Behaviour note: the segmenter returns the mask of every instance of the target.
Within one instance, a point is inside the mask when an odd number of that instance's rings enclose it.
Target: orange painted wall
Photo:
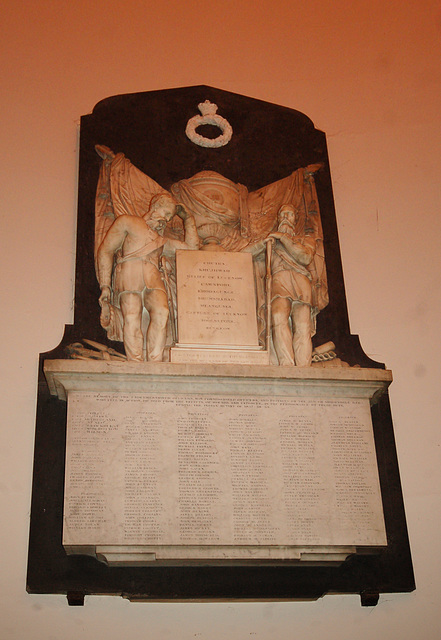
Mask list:
[[[0,123],[1,165],[0,179],[1,375],[3,421],[0,433],[1,566],[0,637],[5,639],[62,640],[130,637],[134,639],[289,639],[365,640],[373,638],[440,640],[441,630],[438,597],[440,586],[440,380],[439,367],[441,195],[441,7],[436,0],[344,1],[221,0],[217,2],[117,0],[69,3],[62,0],[5,0],[2,10]],[[411,594],[383,595],[376,609],[361,609],[357,596],[329,596],[316,603],[130,604],[118,598],[88,598],[84,609],[68,608],[63,596],[27,596],[25,582],[38,353],[53,348],[61,339],[64,324],[71,322],[73,294],[78,121],[98,100],[114,94],[190,85],[208,84],[304,111],[327,134],[352,330],[360,335],[366,353],[394,370],[391,400],[418,590]]]

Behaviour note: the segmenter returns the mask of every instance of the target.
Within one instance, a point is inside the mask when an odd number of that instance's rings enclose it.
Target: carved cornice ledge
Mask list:
[[[70,392],[106,392],[168,394],[196,394],[274,396],[345,398],[367,398],[373,403],[385,392],[392,381],[392,374],[390,370],[350,367],[316,367],[300,368],[296,367],[239,365],[148,363],[69,360],[45,360],[44,371],[51,394],[65,401]]]

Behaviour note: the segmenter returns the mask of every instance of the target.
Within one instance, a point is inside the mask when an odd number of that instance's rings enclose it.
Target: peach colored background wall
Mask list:
[[[64,2],[60,0],[5,0],[1,13],[2,29],[0,223],[2,425],[0,435],[1,556],[0,638],[43,640],[114,638],[185,639],[366,639],[437,640],[441,637],[440,590],[440,345],[441,55],[441,8],[438,0],[352,0],[311,0],[307,2],[272,0],[169,1],[111,0]],[[311,117],[317,127],[327,132],[352,331],[359,334],[366,353],[394,370],[391,400],[418,590],[411,594],[383,595],[376,609],[362,609],[357,596],[328,596],[315,603],[131,604],[119,598],[89,597],[84,608],[69,608],[63,596],[30,596],[25,593],[25,581],[38,353],[55,347],[72,318],[78,122],[101,98],[120,93],[193,85],[207,84],[298,109]]]

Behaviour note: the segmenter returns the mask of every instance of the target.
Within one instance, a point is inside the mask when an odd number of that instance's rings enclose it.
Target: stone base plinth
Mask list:
[[[243,565],[269,563],[277,563],[284,564],[287,560],[309,566],[328,565],[339,565],[351,555],[358,553],[369,554],[378,553],[378,549],[362,549],[348,546],[284,547],[257,546],[237,547],[157,546],[133,546],[129,545],[111,546],[64,546],[68,555],[89,555],[111,566],[150,566],[154,564],[206,564],[207,560],[214,564],[222,564]]]

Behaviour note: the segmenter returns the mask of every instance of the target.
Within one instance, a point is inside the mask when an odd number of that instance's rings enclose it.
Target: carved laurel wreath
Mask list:
[[[203,103],[199,103],[198,107],[202,115],[197,115],[189,119],[186,128],[186,135],[191,141],[199,146],[209,148],[217,148],[227,145],[231,138],[233,133],[232,128],[228,121],[216,113],[218,108],[217,105],[207,100]],[[217,126],[223,133],[214,139],[203,136],[196,132],[196,127],[207,124]]]

